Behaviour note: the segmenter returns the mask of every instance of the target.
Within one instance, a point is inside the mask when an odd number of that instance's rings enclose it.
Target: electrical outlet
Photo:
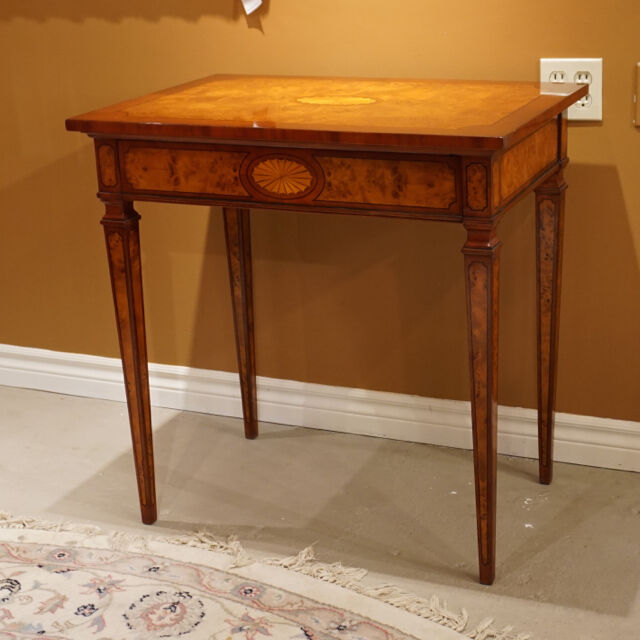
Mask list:
[[[555,83],[566,83],[566,75],[564,71],[552,71],[549,75],[548,81]]]
[[[540,81],[544,83],[564,83],[585,84],[589,85],[589,94],[569,107],[567,115],[569,120],[579,120],[602,121],[602,110],[603,64],[602,58],[540,58]]]

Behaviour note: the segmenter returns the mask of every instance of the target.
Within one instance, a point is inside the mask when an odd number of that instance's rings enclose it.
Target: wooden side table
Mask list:
[[[105,203],[104,227],[124,371],[142,518],[149,525],[157,519],[138,223],[134,200],[218,205],[223,207],[246,438],[258,436],[256,395],[249,209],[267,208],[461,222],[468,232],[463,251],[467,301],[480,583],[492,584],[495,573],[496,476],[499,248],[496,230],[502,216],[520,197],[535,189],[537,231],[538,355],[538,394],[540,482],[551,482],[564,198],[563,168],[566,163],[567,131],[563,110],[588,92],[585,86],[529,83],[237,76],[217,75],[66,120],[67,128],[94,136],[100,199]]]

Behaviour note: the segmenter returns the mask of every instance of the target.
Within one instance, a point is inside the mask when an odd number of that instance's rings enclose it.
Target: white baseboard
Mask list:
[[[262,377],[258,377],[258,408],[260,421],[292,425],[468,449],[472,447],[470,402],[429,398],[393,393],[338,387]],[[0,385],[29,388],[87,397],[124,401],[122,369],[118,359],[0,344]],[[558,413],[556,417],[554,458],[559,461],[608,468],[640,471],[640,422]],[[152,403],[157,406],[228,416],[241,417],[239,384],[237,374],[153,363],[149,366]],[[500,454],[537,458],[537,415],[535,410],[501,406],[499,410],[498,447]]]

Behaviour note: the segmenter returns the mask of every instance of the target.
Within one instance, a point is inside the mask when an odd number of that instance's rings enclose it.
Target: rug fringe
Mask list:
[[[220,539],[205,531],[201,531],[193,533],[166,537],[154,538],[159,542],[168,542],[172,544],[192,547],[224,553],[232,557],[232,563],[230,568],[234,568],[247,566],[255,562],[242,546],[236,536],[232,535],[224,540]]]
[[[522,634],[512,635],[513,627],[511,626],[504,627],[502,630],[498,630],[491,626],[493,622],[493,618],[488,618],[479,624],[473,632],[467,635],[474,640],[528,640],[532,637],[528,634]]]
[[[468,627],[468,613],[464,608],[457,614],[449,610],[446,602],[441,603],[437,596],[433,596],[428,600],[403,590],[393,585],[385,584],[369,587],[363,586],[362,581],[368,573],[366,569],[347,567],[339,562],[329,564],[317,561],[313,546],[309,546],[294,556],[283,558],[273,558],[259,559],[261,563],[286,569],[346,588],[359,594],[391,605],[461,633]],[[233,566],[244,566],[255,561],[244,550],[234,535],[223,541],[204,530],[193,534],[186,534],[158,540],[179,544],[228,553],[238,559],[239,548],[243,564]],[[530,640],[530,634],[512,634],[513,627],[509,626],[499,630],[492,626],[493,618],[483,620],[474,630],[467,630],[465,635],[473,640]]]
[[[28,529],[61,532],[75,532],[90,537],[104,535],[114,550],[123,551],[129,550],[146,551],[150,540],[158,542],[198,548],[223,553],[231,557],[230,569],[242,567],[258,562],[296,572],[340,586],[362,595],[388,604],[439,624],[465,635],[472,640],[530,640],[530,634],[514,634],[511,625],[498,630],[494,627],[492,618],[485,619],[472,630],[466,630],[468,623],[468,613],[464,608],[457,614],[449,610],[446,602],[441,602],[437,596],[426,599],[389,584],[367,587],[361,583],[367,574],[367,569],[347,567],[338,562],[329,564],[317,561],[312,545],[304,549],[294,556],[256,560],[250,556],[236,537],[232,535],[225,539],[221,539],[206,531],[170,536],[146,536],[124,532],[106,533],[97,526],[63,522],[55,522],[14,515],[0,510],[0,528]]]
[[[365,569],[346,567],[339,562],[329,564],[316,561],[313,547],[309,546],[294,556],[283,558],[269,558],[260,560],[265,564],[280,567],[300,573],[350,589],[355,589],[368,573]]]
[[[339,562],[329,564],[320,562],[316,560],[313,547],[308,547],[294,556],[283,559],[266,559],[261,562],[291,570],[347,588],[361,595],[381,601],[462,633],[468,624],[468,613],[463,609],[458,615],[448,609],[446,603],[441,604],[437,597],[433,596],[428,600],[402,590],[396,586],[385,584],[369,587],[363,585],[362,581],[368,573],[365,569],[346,567]]]
[[[89,536],[95,536],[104,534],[103,530],[98,527],[93,525],[72,523],[68,522],[55,522],[21,516],[16,516],[4,511],[0,511],[0,528],[7,528],[41,530],[59,532],[75,532]]]

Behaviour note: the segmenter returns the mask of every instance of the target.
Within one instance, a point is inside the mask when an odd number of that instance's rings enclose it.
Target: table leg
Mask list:
[[[497,431],[498,316],[499,268],[499,243],[492,230],[470,230],[463,249],[466,281],[470,368],[477,527],[479,558],[479,579],[482,584],[493,584],[495,575],[496,505]]]
[[[238,365],[240,379],[245,435],[249,440],[258,437],[254,325],[250,229],[250,213],[248,209],[225,207],[223,210],[234,320]]]
[[[552,481],[554,415],[557,377],[557,355],[561,277],[563,227],[565,192],[567,186],[561,169],[535,190],[536,200],[537,289],[538,406],[539,465],[540,483],[548,484]]]
[[[134,210],[131,202],[108,201],[102,223],[104,228],[124,375],[142,520],[146,524],[152,524],[157,519],[150,403],[140,254],[138,222],[139,216]]]

